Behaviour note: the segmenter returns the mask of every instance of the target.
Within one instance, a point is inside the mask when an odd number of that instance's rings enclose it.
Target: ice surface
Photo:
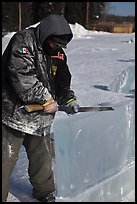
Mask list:
[[[135,64],[133,64],[127,69],[122,71],[115,79],[108,87],[108,90],[117,92],[121,92],[129,94],[133,93],[133,89],[131,89],[133,86],[133,82],[135,82]]]
[[[58,196],[70,200],[75,200],[75,197],[79,198],[83,191],[88,190],[87,196],[82,197],[82,202],[87,201],[96,201],[100,200],[109,201],[116,201],[122,199],[122,196],[134,189],[134,147],[135,137],[134,127],[135,123],[134,118],[134,100],[117,104],[114,108],[114,111],[86,113],[77,114],[73,116],[55,121],[53,128],[54,129],[56,160],[56,167],[55,171]],[[92,190],[95,185],[96,187],[96,191]],[[106,183],[103,186],[102,182]],[[99,193],[102,189],[102,194]],[[107,188],[103,187],[107,186]]]
[[[111,117],[109,112],[102,113],[91,113],[91,117],[96,117],[91,119],[91,123],[95,122],[99,125],[90,124],[90,131],[86,130],[90,135],[93,141],[89,141],[89,146],[87,143],[87,153],[85,145],[87,142],[88,136],[82,136],[83,132],[78,132],[77,137],[76,144],[72,143],[72,147],[69,146],[68,155],[74,152],[74,145],[79,149],[79,139],[82,135],[81,141],[83,144],[80,150],[81,154],[75,154],[74,158],[79,157],[78,165],[82,164],[82,171],[77,168],[78,172],[75,171],[74,166],[70,172],[70,168],[74,161],[70,162],[66,168],[66,175],[72,177],[70,173],[73,175],[73,169],[75,174],[81,173],[83,177],[81,182],[79,180],[78,193],[74,188],[74,192],[71,197],[65,197],[64,199],[58,198],[57,201],[83,201],[88,200],[95,201],[93,200],[103,201],[114,200],[122,198],[122,202],[129,202],[135,200],[134,171],[134,157],[130,156],[134,151],[131,144],[134,139],[134,134],[132,135],[133,139],[129,137],[130,144],[129,144],[124,148],[121,143],[123,151],[119,149],[117,151],[121,152],[121,156],[114,151],[114,147],[110,141],[111,137],[115,143],[115,147],[120,147],[119,142],[123,142],[121,136],[115,135],[113,131],[109,137],[109,132],[111,132],[111,126],[112,124],[112,131],[118,122],[119,126],[117,128],[123,132],[127,133],[122,137],[125,138],[124,143],[127,144],[126,138],[128,139],[127,131],[132,131],[127,124],[129,120],[126,121],[125,117],[131,118],[131,124],[133,119],[127,110],[127,115],[123,111],[130,106],[126,105],[115,108],[115,111],[119,112],[119,117],[118,115],[114,117],[117,121],[112,121],[113,117]],[[72,27],[74,35],[74,39],[69,43],[68,47],[65,51],[68,57],[68,62],[72,75],[72,86],[77,96],[80,105],[87,106],[94,106],[98,104],[110,105],[125,101],[129,101],[130,99],[134,99],[134,97],[129,97],[129,94],[125,94],[121,92],[109,91],[105,89],[118,75],[120,73],[128,68],[135,60],[135,42],[129,43],[130,39],[135,38],[135,33],[131,34],[113,34],[94,31],[89,32],[77,24]],[[27,171],[28,169],[28,162],[25,150],[22,146],[18,159],[11,178],[10,189],[10,193],[8,198],[8,202],[34,202],[39,202],[32,198],[32,187],[30,183]],[[91,188],[88,175],[84,176],[84,165],[85,163],[85,172],[89,172],[86,169],[89,165],[92,171],[89,175],[94,174],[96,177],[91,183],[95,183]],[[7,45],[14,32],[11,32],[2,39],[2,53]],[[77,119],[81,117],[81,129],[88,126],[82,123],[84,119],[83,117],[87,118],[86,120],[90,119],[88,114],[83,113],[79,115],[71,117],[70,120],[75,117]],[[105,172],[100,173],[102,167],[102,171],[107,170],[106,174],[109,175],[108,168],[113,175],[105,179],[96,183],[97,178],[97,173],[99,172],[99,178],[104,177],[105,176]],[[61,189],[61,185],[64,181],[64,175],[62,174],[61,181],[57,185],[60,195],[67,194],[67,185],[64,191]],[[119,168],[119,165],[124,163],[124,159],[127,154],[127,164],[129,161],[129,166],[125,164],[116,174],[112,171],[111,167],[115,167]],[[63,123],[65,117],[69,121],[68,117],[65,113],[59,112],[56,116],[55,122],[60,118],[63,118]],[[63,139],[74,141],[71,134],[70,136],[65,132],[62,136]],[[92,163],[101,168],[100,169],[95,169],[95,165],[89,164],[87,158],[90,158],[95,161]],[[65,175],[64,168],[63,157],[61,157],[62,160],[56,160],[62,165],[61,169]],[[112,158],[111,150],[116,155],[118,155],[119,162],[116,162],[116,158]],[[107,157],[104,161],[105,163],[101,160],[107,150],[110,150],[109,155],[106,153]],[[69,186],[72,183],[68,183],[68,195],[70,194],[70,189],[73,193],[73,186]],[[100,124],[109,123],[110,130],[108,130]],[[115,161],[114,165],[111,164],[111,161],[107,161],[107,158],[113,159]],[[57,181],[59,180],[61,173],[54,172],[57,174]],[[80,161],[80,157],[83,152],[85,153],[85,161],[83,161],[84,156],[83,154]],[[72,128],[67,128],[65,122],[65,127],[61,127],[63,130]],[[88,152],[95,154],[87,156]],[[113,166],[110,166],[105,167],[106,163]],[[65,146],[67,141],[62,140]],[[98,142],[100,137],[100,144],[95,141],[96,139]],[[77,176],[74,182],[80,178]],[[98,133],[98,135],[90,134],[92,133]],[[105,139],[104,141],[101,136],[102,134]],[[120,125],[125,124],[123,128]],[[87,178],[87,187],[85,182]],[[81,188],[84,189],[81,194]],[[91,130],[94,126],[96,129]],[[117,112],[113,112],[115,116]],[[90,146],[93,147],[90,151]],[[102,163],[99,163],[99,158]],[[98,117],[99,122],[96,121]]]

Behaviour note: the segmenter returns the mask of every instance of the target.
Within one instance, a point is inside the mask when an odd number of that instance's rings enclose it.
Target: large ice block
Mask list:
[[[134,90],[133,88],[134,84],[133,84],[135,81],[135,64],[132,64],[132,65],[127,68],[129,69],[124,70],[120,73],[119,74],[112,82],[108,87],[108,90],[116,92],[120,92],[129,94],[133,94],[133,90]]]
[[[53,125],[55,144],[55,151],[56,155],[55,160],[55,173],[57,192],[58,197],[62,197],[63,201],[82,201],[97,201],[101,200],[106,201],[115,201],[119,199],[118,195],[125,196],[123,195],[134,189],[134,166],[135,152],[134,148],[135,136],[134,100],[128,101],[129,102],[120,103],[114,106],[114,111],[101,112],[81,113],[63,119],[55,120]],[[82,194],[85,190],[86,194]],[[81,194],[83,195],[81,199]]]

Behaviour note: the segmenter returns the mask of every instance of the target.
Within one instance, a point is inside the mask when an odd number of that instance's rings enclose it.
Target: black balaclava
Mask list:
[[[73,37],[73,35],[70,27],[68,23],[64,17],[62,15],[50,14],[40,22],[40,23],[36,28],[36,36],[43,48],[47,54],[53,54],[55,51],[56,50],[51,50],[50,46],[47,43],[47,39],[54,36],[59,37],[63,36],[67,36],[66,41],[66,45],[70,42]],[[57,52],[57,49],[56,51]]]
[[[61,35],[59,36],[51,36],[47,38],[44,42],[42,46],[45,54],[52,55],[56,54],[58,50],[59,52],[60,48],[61,47],[65,48],[67,47],[69,35]],[[49,39],[58,44],[60,46],[56,49],[52,49],[49,44],[48,41]]]

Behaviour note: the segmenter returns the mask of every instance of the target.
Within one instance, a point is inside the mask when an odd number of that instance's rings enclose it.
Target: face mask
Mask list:
[[[47,42],[43,43],[43,46],[42,46],[45,54],[50,55],[55,55],[59,50],[59,48],[55,49],[52,49],[49,43],[46,41]]]

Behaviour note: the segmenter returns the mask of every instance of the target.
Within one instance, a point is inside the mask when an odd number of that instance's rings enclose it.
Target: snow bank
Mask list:
[[[70,24],[70,26],[72,30],[74,37],[75,37],[79,38],[84,37],[88,38],[92,36],[90,35],[97,34],[111,34],[107,32],[97,31],[93,31],[85,29],[83,26],[77,23],[73,24]]]
[[[72,30],[72,32],[75,38],[87,38],[92,37],[89,35],[98,34],[104,34],[102,33],[106,34],[106,32],[91,31],[87,30],[81,25],[77,23],[73,24],[75,25],[71,24],[70,25],[70,26]],[[16,32],[10,32],[2,38],[2,55],[11,38]],[[31,25],[28,27],[25,28],[27,29],[31,27],[36,27],[40,22],[37,23],[32,25]]]
[[[16,32],[10,32],[2,38],[2,55],[9,42],[11,38]]]

